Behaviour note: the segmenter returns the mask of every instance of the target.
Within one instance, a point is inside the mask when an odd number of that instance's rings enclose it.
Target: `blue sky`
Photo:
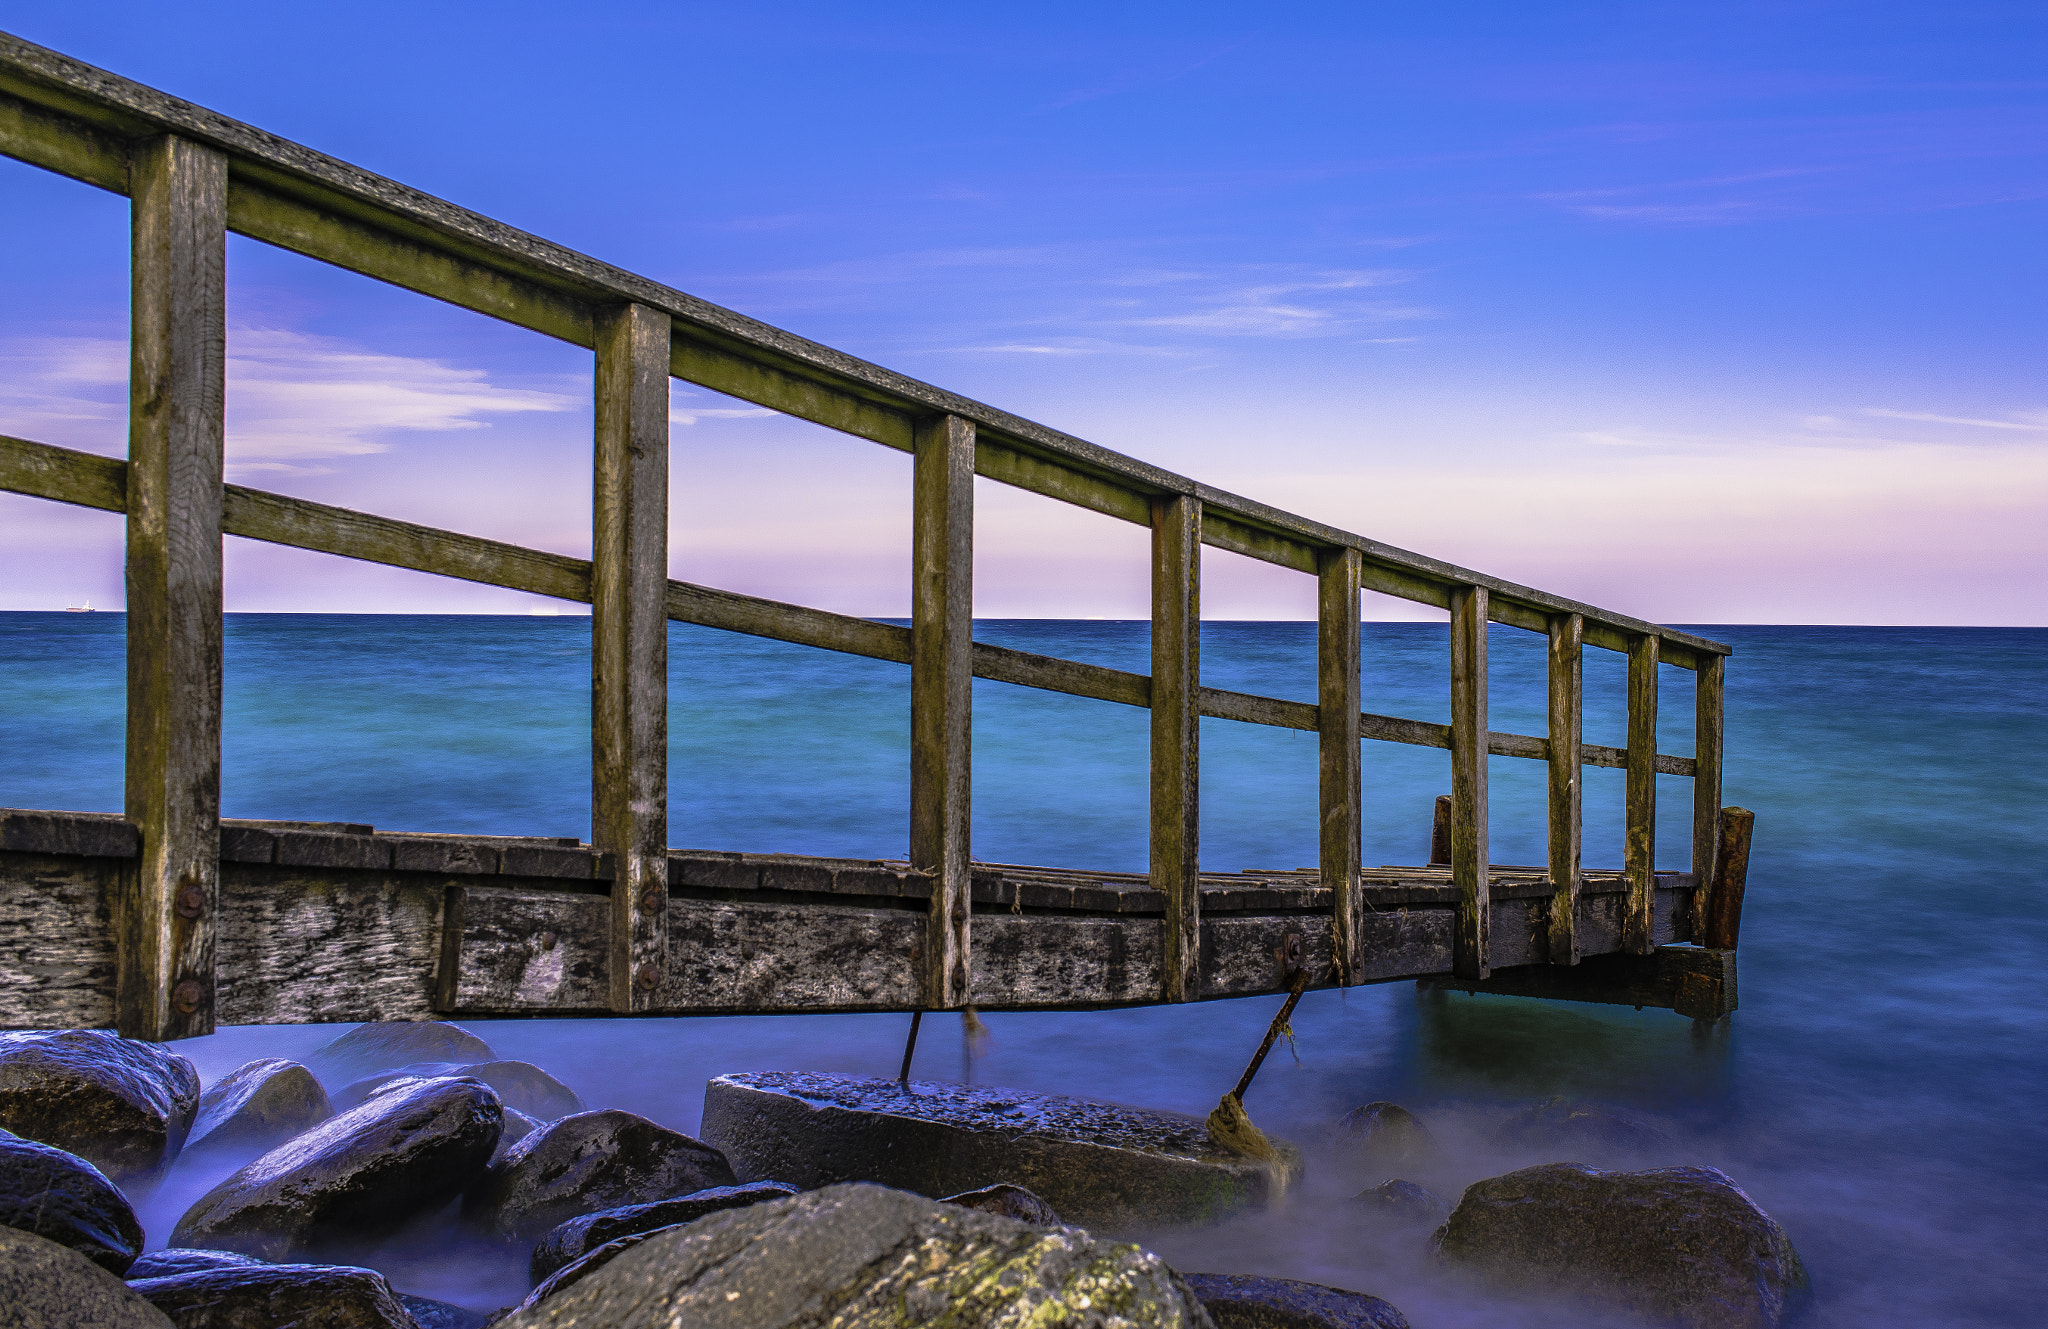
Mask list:
[[[2048,623],[2048,301],[2048,11],[2038,4],[948,5],[532,5],[152,5],[13,3],[5,29],[816,339],[1189,474],[1388,541],[1664,622]],[[230,454],[238,481],[571,552],[587,550],[589,354],[239,240],[232,244]],[[906,604],[908,460],[879,448],[679,387],[675,431],[675,575],[858,613],[899,614]],[[0,431],[119,453],[127,260],[122,200],[0,161]],[[1144,533],[989,486],[980,505],[977,613],[1142,616]],[[230,541],[231,608],[527,610],[531,598]],[[118,519],[0,497],[0,606],[119,603]],[[1210,552],[1207,612],[1216,617],[1308,617],[1308,579]]]

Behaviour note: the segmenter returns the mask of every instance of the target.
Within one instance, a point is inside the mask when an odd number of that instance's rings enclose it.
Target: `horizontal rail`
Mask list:
[[[1148,524],[1151,498],[1186,495],[1202,503],[1201,540],[1210,545],[1313,575],[1320,550],[1357,549],[1364,588],[1442,608],[1459,586],[1484,588],[1492,620],[1538,632],[1558,613],[1583,616],[1585,643],[1620,651],[1644,635],[1659,639],[1661,661],[1689,669],[1730,652],[1726,645],[1510,582],[1356,535],[1203,484],[784,332],[254,128],[6,34],[0,34],[0,153],[123,195],[129,191],[129,160],[137,142],[169,133],[207,145],[228,158],[227,227],[235,232],[581,346],[594,346],[596,313],[629,302],[662,312],[672,320],[670,373],[698,385],[905,451],[919,421],[949,414],[974,424],[975,468],[986,477],[1134,523]]]
[[[221,528],[227,534],[588,604],[591,595],[589,561],[239,486],[226,485]],[[666,612],[672,620],[904,664],[911,660],[910,630],[896,625],[670,580]],[[0,490],[115,512],[126,511],[126,461],[0,435]],[[1143,708],[1151,706],[1151,679],[1145,675],[978,642],[972,647],[975,677]],[[1197,707],[1203,716],[1306,731],[1319,729],[1317,705],[1206,687],[1199,689]],[[1451,742],[1449,725],[1366,713],[1360,717],[1363,738],[1446,750]],[[1546,738],[1490,731],[1490,754],[1548,761],[1551,746]],[[1583,743],[1582,763],[1600,767],[1625,768],[1625,749]],[[1657,772],[1691,777],[1694,759],[1658,753]]]

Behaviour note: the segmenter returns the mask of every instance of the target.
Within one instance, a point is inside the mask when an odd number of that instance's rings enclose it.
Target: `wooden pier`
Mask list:
[[[1191,480],[809,342],[40,47],[0,33],[0,153],[131,198],[133,223],[131,430],[126,461],[0,436],[0,489],[127,514],[128,738],[124,813],[0,812],[0,1027],[109,1026],[148,1040],[197,1036],[229,1024],[433,1017],[1096,1007],[1199,1000],[1283,989],[1288,938],[1300,937],[1318,986],[1417,978],[1486,990],[1664,1006],[1709,1019],[1734,1009],[1733,923],[1740,877],[1717,879],[1725,646],[1394,548]],[[378,833],[362,825],[220,821],[222,535],[228,534],[592,604],[594,819],[589,841]],[[223,483],[225,237],[231,231],[574,344],[595,353],[593,559],[584,561]],[[667,623],[670,619],[901,663],[911,670],[910,861],[898,863],[688,852],[667,845]],[[909,629],[668,579],[668,388],[673,377],[914,455],[912,624]],[[976,863],[969,840],[971,684],[977,676],[1151,710],[1150,873],[1122,875]],[[1152,667],[1142,675],[973,641],[973,479],[979,475],[1151,529]],[[1315,731],[1319,737],[1319,864],[1299,872],[1208,875],[1198,870],[1200,717]],[[1199,665],[1201,550],[1206,544],[1318,579],[1318,693],[1313,705],[1204,687]],[[1367,589],[1450,611],[1450,724],[1361,712],[1360,594]],[[1367,741],[1449,749],[1453,785],[1441,864],[1368,870],[1361,862],[1362,763]],[[1548,861],[1538,868],[1489,863],[1488,755],[1548,763]],[[1547,636],[1549,725],[1540,737],[1489,730],[1487,628],[1493,622]],[[1588,764],[1627,771],[1625,861],[1615,872],[1580,865],[1580,771]],[[1627,746],[1583,743],[1581,657],[1586,646],[1628,655]],[[1657,775],[1693,780],[1690,872],[1655,870]],[[1693,673],[1694,756],[1658,752],[1659,664]]]

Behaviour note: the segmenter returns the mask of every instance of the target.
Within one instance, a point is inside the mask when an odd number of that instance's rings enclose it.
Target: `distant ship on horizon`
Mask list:
[[[79,613],[89,613],[96,612],[90,604],[89,597],[84,603],[76,605],[67,605],[64,612]]]

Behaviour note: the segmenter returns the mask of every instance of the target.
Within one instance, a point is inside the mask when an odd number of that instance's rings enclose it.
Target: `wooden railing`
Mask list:
[[[1151,709],[1151,877],[1167,902],[1163,1002],[1192,999],[1199,950],[1198,718],[1219,717],[1318,733],[1321,879],[1332,887],[1332,943],[1340,982],[1360,970],[1361,740],[1448,748],[1454,777],[1449,856],[1460,899],[1455,958],[1459,978],[1488,975],[1488,755],[1538,759],[1549,764],[1550,961],[1576,964],[1582,766],[1625,769],[1626,950],[1651,950],[1657,774],[1694,778],[1692,864],[1702,896],[1711,877],[1720,794],[1723,645],[1374,542],[1199,483],[790,335],[161,93],[0,33],[0,153],[131,198],[134,251],[130,451],[126,462],[21,439],[0,438],[0,489],[127,514],[128,731],[125,814],[141,833],[140,863],[116,908],[118,1028],[157,1040],[211,1032],[214,1021],[213,917],[218,901],[222,534],[230,534],[593,605],[593,844],[611,863],[611,1008],[647,1010],[667,964],[666,620],[682,621],[907,664],[911,667],[911,863],[933,881],[921,962],[927,1005],[954,1008],[969,1000],[970,679],[980,677]],[[595,351],[594,554],[589,562],[223,483],[225,236],[230,230]],[[914,455],[912,626],[908,629],[667,579],[667,381],[672,376]],[[1146,676],[972,641],[973,478],[978,474],[1152,530],[1152,671]],[[1206,688],[1199,680],[1200,549],[1205,544],[1315,576],[1320,583],[1316,705]],[[1360,595],[1366,589],[1450,611],[1452,716],[1448,726],[1360,711]],[[1547,634],[1550,726],[1541,738],[1488,730],[1487,624]],[[1628,654],[1627,747],[1583,743],[1581,653],[1586,644]],[[1659,663],[1695,670],[1696,756],[1656,752]]]

